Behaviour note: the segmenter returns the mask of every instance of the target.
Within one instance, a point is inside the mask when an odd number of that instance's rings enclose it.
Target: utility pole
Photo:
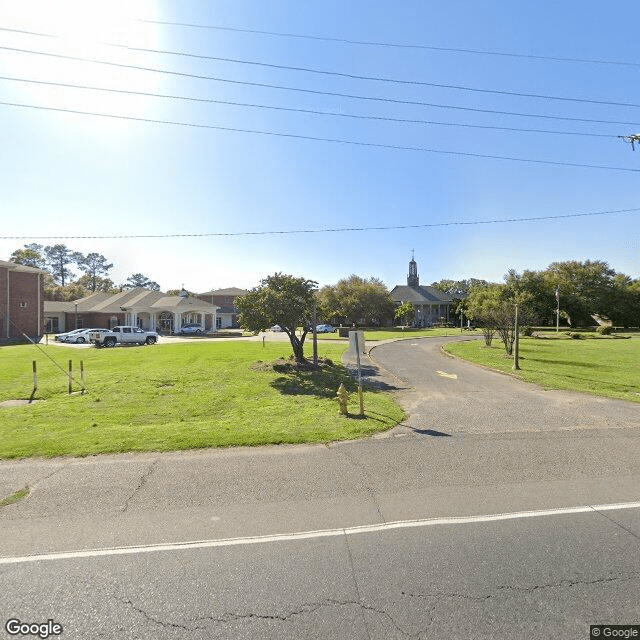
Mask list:
[[[632,150],[635,150],[635,145],[636,143],[640,145],[640,132],[639,134],[635,134],[627,136],[617,136],[626,142],[630,143],[632,147]]]
[[[556,322],[556,332],[559,332],[559,319],[560,307],[560,303],[559,286],[558,288],[557,286],[555,295],[556,295],[557,304],[556,317],[557,315]]]
[[[519,336],[518,313],[518,304],[516,301],[515,308],[515,329],[514,352],[514,359],[513,370],[520,370],[519,361]]]
[[[313,350],[313,363],[314,367],[318,367],[318,355],[317,332],[317,304],[314,300],[312,319]]]

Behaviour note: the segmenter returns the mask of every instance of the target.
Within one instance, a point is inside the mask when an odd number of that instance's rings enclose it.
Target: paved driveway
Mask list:
[[[422,338],[387,343],[372,348],[370,352],[371,365],[378,366],[378,372],[372,371],[372,380],[395,389],[397,399],[409,415],[403,426],[413,432],[426,432],[431,435],[460,432],[477,433],[565,430],[582,429],[640,427],[640,405],[578,393],[559,391],[546,391],[536,385],[522,382],[510,376],[488,370],[443,354],[441,346],[452,338]]]

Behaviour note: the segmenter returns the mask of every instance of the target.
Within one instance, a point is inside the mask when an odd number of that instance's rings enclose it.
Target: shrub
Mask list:
[[[527,337],[531,337],[533,334],[533,328],[534,327],[526,325],[528,326],[523,326],[521,330],[521,335]]]
[[[581,339],[583,338],[583,334],[578,332],[568,332],[569,337],[573,339]]]
[[[614,329],[613,326],[609,325],[600,325],[596,330],[598,334],[603,335],[608,335],[612,334]]]

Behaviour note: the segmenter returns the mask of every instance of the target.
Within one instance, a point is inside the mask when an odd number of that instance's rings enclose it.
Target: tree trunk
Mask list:
[[[304,356],[304,337],[306,337],[306,331],[303,335],[303,339],[302,340],[297,337],[294,330],[290,332],[287,331],[293,351],[296,363],[301,364],[306,363],[306,360]]]

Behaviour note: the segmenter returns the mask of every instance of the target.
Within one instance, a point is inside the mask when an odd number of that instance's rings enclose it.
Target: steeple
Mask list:
[[[419,277],[417,271],[417,264],[414,258],[414,251],[412,248],[412,258],[409,264],[409,273],[407,279],[407,286],[414,287],[419,286]]]

